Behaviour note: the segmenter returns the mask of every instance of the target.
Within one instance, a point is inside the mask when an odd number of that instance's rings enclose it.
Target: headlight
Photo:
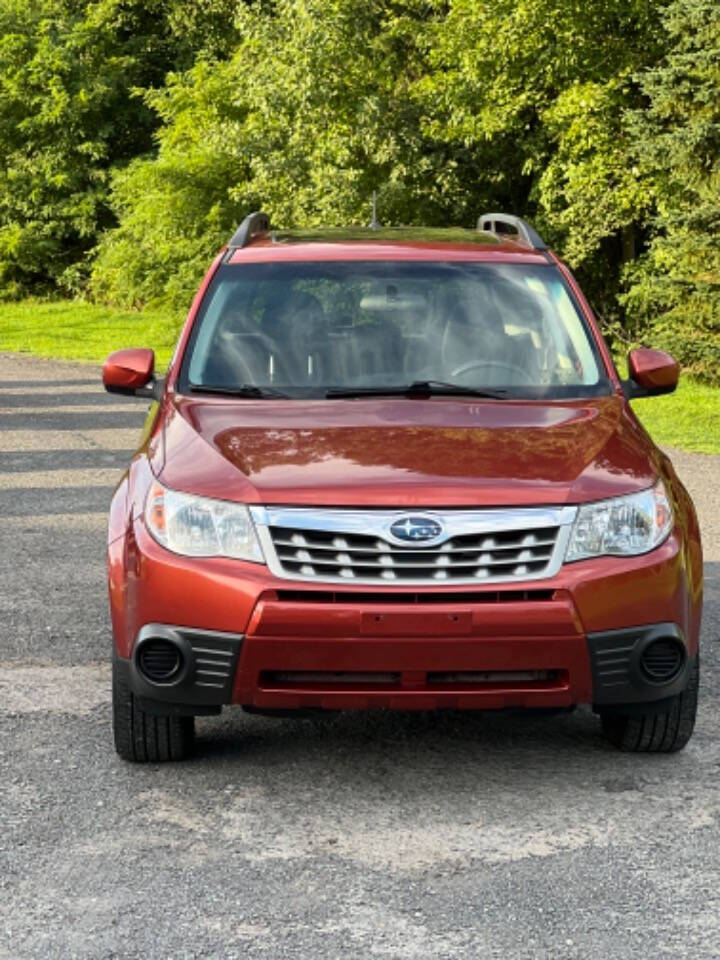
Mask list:
[[[673,524],[672,510],[662,482],[658,481],[654,487],[640,493],[587,504],[579,507],[573,526],[565,557],[566,562],[604,555],[617,555],[622,556],[643,554],[657,547],[669,534]]]
[[[208,499],[175,491],[154,482],[148,494],[145,510],[145,522],[152,536],[167,549],[182,555],[200,557],[221,556],[261,563],[265,561],[247,506],[226,501]]]

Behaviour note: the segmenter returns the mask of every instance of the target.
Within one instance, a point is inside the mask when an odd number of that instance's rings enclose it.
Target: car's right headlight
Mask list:
[[[673,513],[663,483],[659,480],[655,486],[639,493],[580,505],[572,529],[565,556],[566,562],[605,555],[629,556],[646,553],[658,546],[668,537],[673,525]]]
[[[147,528],[156,541],[171,551],[185,556],[202,557],[221,556],[261,563],[265,562],[249,510],[245,505],[228,501],[216,500],[183,493],[168,488],[155,481],[149,490],[144,513]]]

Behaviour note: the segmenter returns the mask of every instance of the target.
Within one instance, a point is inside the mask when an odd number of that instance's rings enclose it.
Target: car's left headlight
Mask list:
[[[167,488],[155,481],[149,491],[145,508],[145,522],[150,533],[160,544],[171,551],[185,556],[204,557],[220,556],[264,563],[264,558],[249,510],[245,505],[228,501],[216,500],[188,494]]]
[[[673,513],[664,486],[659,480],[654,487],[639,493],[586,504],[579,507],[572,529],[565,556],[566,562],[604,555],[628,556],[646,553],[658,546],[668,537],[673,525]]]

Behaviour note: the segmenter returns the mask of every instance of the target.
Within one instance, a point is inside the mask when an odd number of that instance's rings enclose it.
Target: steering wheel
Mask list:
[[[502,361],[488,360],[474,361],[459,366],[451,371],[451,377],[457,377],[476,369],[485,368],[501,368],[520,375],[528,385],[536,385],[532,376],[524,369],[514,364]]]

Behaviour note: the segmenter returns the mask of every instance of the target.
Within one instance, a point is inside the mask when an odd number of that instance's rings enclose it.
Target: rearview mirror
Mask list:
[[[158,398],[158,388],[162,382],[154,380],[154,351],[146,348],[137,348],[116,351],[109,356],[103,366],[103,385],[108,392],[134,396]]]
[[[679,371],[678,364],[672,356],[662,351],[648,348],[641,348],[630,351],[628,355],[628,362],[629,380],[623,382],[626,397],[630,398],[666,394],[674,391],[678,383]]]

